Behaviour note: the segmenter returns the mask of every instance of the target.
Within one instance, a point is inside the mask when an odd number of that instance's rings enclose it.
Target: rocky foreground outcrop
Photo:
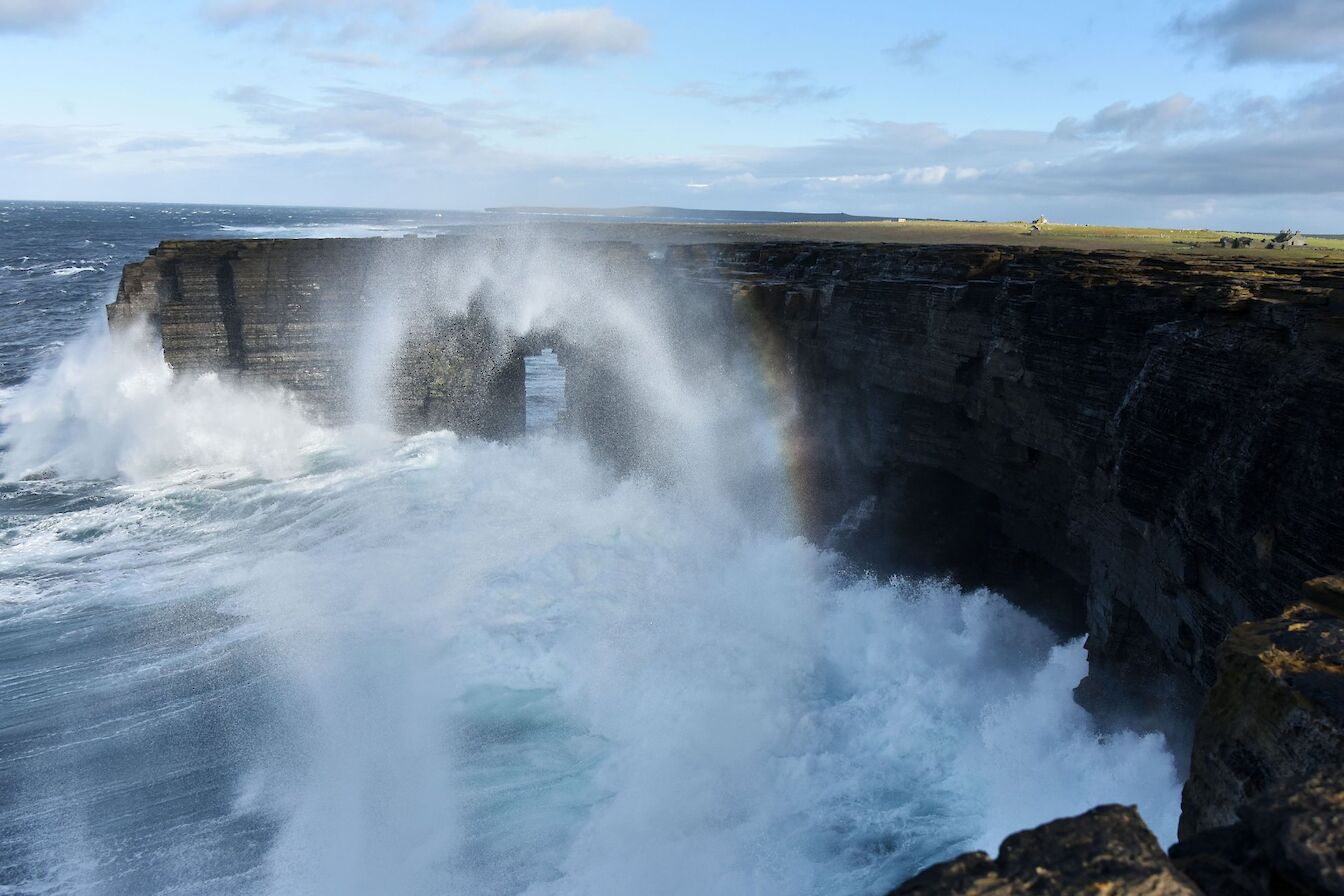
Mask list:
[[[1237,822],[1239,809],[1281,783],[1305,778],[1318,770],[1327,759],[1344,764],[1344,618],[1315,603],[1301,603],[1273,619],[1234,628],[1219,653],[1219,678],[1208,696],[1197,724],[1190,775],[1183,794],[1180,834],[1185,837]]]
[[[1344,893],[1344,778],[1337,755],[1333,757],[1335,768],[1277,783],[1237,810],[1235,823],[1185,837],[1171,849],[1174,864],[1205,892],[1217,896],[1321,896]]]
[[[1276,619],[1244,624],[1234,630],[1219,654],[1219,677],[1198,720],[1191,776],[1185,788],[1179,840],[1166,855],[1132,807],[1107,806],[1007,837],[996,860],[977,851],[928,868],[893,892],[893,896],[1007,896],[1014,894],[1208,894],[1212,896],[1321,896],[1344,893],[1344,681],[1344,619],[1331,608],[1344,592],[1344,580],[1333,578],[1308,583],[1305,602],[1292,607]]]
[[[893,891],[892,896],[1008,896],[1012,894],[1040,894],[1044,896],[1072,896],[1089,893],[1123,896],[1191,896],[1202,893],[1175,865],[1132,807],[1107,804],[1074,818],[1062,819],[1007,837],[996,859],[977,851],[931,867]]]

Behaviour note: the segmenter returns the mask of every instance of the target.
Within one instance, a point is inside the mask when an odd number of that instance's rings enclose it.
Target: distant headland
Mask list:
[[[658,206],[639,206],[608,208],[531,206],[486,207],[488,213],[572,217],[595,217],[707,223],[780,223],[803,222],[807,223],[880,222],[893,222],[899,219],[891,217],[850,215],[846,213],[808,213],[776,211],[694,209]]]

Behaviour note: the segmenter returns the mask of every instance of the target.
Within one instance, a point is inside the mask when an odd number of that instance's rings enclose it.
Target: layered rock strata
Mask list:
[[[1092,705],[1122,682],[1139,682],[1126,709],[1162,713],[1180,694],[1195,700],[1215,679],[1215,651],[1233,624],[1279,614],[1297,583],[1344,565],[1344,264],[1319,260],[955,246],[747,243],[668,246],[656,275],[696,285],[695,300],[730,304],[756,328],[739,336],[765,343],[799,411],[796,426],[813,535],[821,538],[847,511],[866,507],[844,548],[872,566],[956,572],[965,583],[1015,588],[1019,598],[1051,594],[1059,628],[1089,633]],[[499,438],[522,428],[521,344],[467,309],[433,311],[436,276],[468,250],[463,239],[440,239],[174,242],[127,269],[109,319],[115,324],[144,313],[160,328],[168,361],[177,367],[210,367],[289,387],[333,417],[349,411],[351,372],[392,288],[416,294],[425,313],[386,385],[402,427],[446,426]],[[630,414],[614,366],[585,346],[571,348],[574,416],[594,438],[617,447]],[[573,250],[648,257],[645,248],[605,244]]]
[[[782,334],[801,407],[800,430],[810,450],[820,520],[831,521],[866,494],[878,497],[876,553],[935,570],[958,569],[970,580],[1007,585],[1022,572],[1027,591],[1057,591],[1084,617],[1094,672],[1143,683],[1136,695],[1161,696],[1153,681],[1166,672],[1196,698],[1215,679],[1214,651],[1235,623],[1276,615],[1300,582],[1344,564],[1344,265],[1035,249],[775,245],[685,248],[676,256],[737,281],[740,299]]]

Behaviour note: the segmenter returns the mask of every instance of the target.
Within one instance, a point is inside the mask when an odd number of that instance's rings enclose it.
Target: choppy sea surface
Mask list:
[[[877,894],[932,861],[997,843],[1006,833],[1104,802],[1135,803],[1163,839],[1174,838],[1180,782],[1159,734],[1100,734],[1070,693],[1085,672],[1084,652],[995,595],[933,581],[864,579],[791,531],[786,451],[759,372],[746,358],[704,388],[657,327],[639,324],[632,284],[597,281],[521,246],[529,264],[499,275],[502,288],[577,315],[557,297],[576,281],[639,354],[633,360],[664,419],[651,441],[670,458],[658,476],[613,473],[588,447],[553,429],[564,381],[553,354],[529,360],[529,435],[504,445],[438,432],[404,437],[369,423],[323,428],[283,393],[169,371],[148,332],[108,335],[102,316],[122,267],[164,238],[429,234],[478,224],[470,214],[0,202],[0,894],[743,894]]]

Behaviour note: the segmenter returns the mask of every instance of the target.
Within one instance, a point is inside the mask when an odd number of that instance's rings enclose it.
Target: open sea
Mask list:
[[[1071,693],[1087,669],[1081,640],[1059,643],[1049,629],[991,592],[963,593],[945,582],[856,576],[840,559],[796,534],[780,405],[751,357],[707,374],[646,308],[645,286],[603,277],[518,235],[518,268],[491,272],[502,294],[523,297],[500,320],[600,319],[630,345],[629,370],[659,422],[644,435],[665,460],[658,473],[616,474],[583,444],[551,426],[563,405],[564,374],[552,353],[528,359],[528,435],[503,445],[437,432],[408,436],[383,430],[375,419],[323,427],[284,393],[168,369],[150,332],[107,333],[103,312],[124,266],[165,238],[397,236],[471,230],[489,219],[470,213],[0,202],[0,894],[879,894],[927,864],[973,848],[995,849],[1005,834],[1105,802],[1134,803],[1165,842],[1175,838],[1180,780],[1160,734],[1101,734]]]

